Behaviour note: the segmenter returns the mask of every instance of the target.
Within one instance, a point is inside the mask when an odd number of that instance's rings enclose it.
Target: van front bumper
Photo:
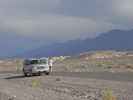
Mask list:
[[[49,68],[45,68],[41,69],[32,69],[32,73],[45,72],[49,72]]]

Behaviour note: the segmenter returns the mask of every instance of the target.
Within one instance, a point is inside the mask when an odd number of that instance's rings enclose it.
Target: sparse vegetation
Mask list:
[[[103,100],[117,100],[115,96],[113,95],[113,91],[110,89],[109,88],[105,89],[105,91],[103,93]]]
[[[41,83],[38,79],[35,79],[31,81],[31,87],[36,88],[40,87]]]
[[[131,70],[133,69],[133,57],[124,55],[118,57],[114,56],[112,57],[114,58],[94,58],[90,55],[85,56],[84,58],[83,54],[81,58],[79,56],[73,57],[69,57],[68,59],[61,57],[56,58],[53,68],[54,72],[49,76],[48,77],[43,76],[33,77],[26,78],[22,76],[20,76],[20,73],[7,73],[1,73],[1,77],[0,78],[3,78],[0,83],[1,85],[0,90],[3,92],[4,89],[8,89],[4,92],[9,91],[11,95],[14,95],[18,98],[24,98],[21,100],[43,100],[47,99],[56,100],[88,100],[133,100],[133,95],[131,86],[132,87],[133,87],[132,82],[132,73],[128,74],[127,72],[126,74],[120,73],[113,73],[116,70],[116,72],[122,69],[122,70],[126,71],[126,69]],[[10,71],[8,72],[15,71],[20,71],[21,69],[22,64],[22,60],[17,59],[15,60],[4,60],[0,62],[0,68],[3,67],[3,69],[0,69],[1,71],[9,69]],[[110,53],[105,53],[107,55],[111,55],[112,53],[108,52]],[[112,73],[108,73],[107,71],[113,72]],[[98,52],[103,54],[104,52]],[[86,56],[89,59],[85,59]],[[105,88],[105,87],[110,87],[106,89]],[[75,73],[77,72],[82,72],[80,73]],[[86,72],[90,72],[91,73],[86,73]],[[13,90],[13,94],[12,93]]]
[[[64,71],[70,71],[74,72],[75,70],[75,72],[79,71],[83,72],[87,71],[85,72],[92,71],[113,71],[113,72],[117,71],[121,72],[126,71],[133,71],[133,57],[126,54],[126,52],[122,52],[110,51],[100,51],[102,52],[97,51],[95,52],[94,52],[89,55],[86,53],[87,54],[83,54],[79,56],[77,57],[79,58],[70,58],[66,60],[63,60],[59,66],[61,66],[61,68],[64,68]]]
[[[59,62],[59,68],[63,70],[62,71],[67,71],[75,72],[73,71],[80,72],[78,71],[83,72],[81,71],[85,72],[85,71],[87,72],[91,70],[93,71],[101,69],[99,70],[102,71],[111,71],[109,70],[118,71],[133,71],[133,58],[132,53],[123,52],[109,51],[95,51],[97,52],[89,53],[81,54],[81,55],[74,57],[66,56],[52,57],[52,58],[54,62],[55,67],[57,62],[58,64]],[[18,72],[22,70],[22,64],[23,60],[21,59],[7,59],[9,60],[4,60],[0,61],[0,68],[3,68],[5,71],[14,71],[14,70]],[[6,67],[7,69],[4,69]]]
[[[57,57],[52,57],[52,58],[54,62],[58,61],[62,61],[66,59],[67,58],[69,58],[69,56],[61,56]]]
[[[16,71],[18,72],[22,70],[23,65],[23,61],[18,59],[15,60],[16,64]]]

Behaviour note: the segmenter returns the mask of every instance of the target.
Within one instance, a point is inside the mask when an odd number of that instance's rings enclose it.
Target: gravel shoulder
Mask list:
[[[110,63],[113,61],[111,60],[101,61],[89,60],[89,61],[78,59],[69,59],[62,62],[55,63],[53,67],[53,71],[50,76],[42,75],[43,76],[24,77],[21,71],[21,69],[18,65],[14,65],[14,62],[11,66],[11,62],[6,66],[2,65],[7,63],[3,62],[0,66],[1,67],[0,71],[0,100],[103,100],[104,94],[107,90],[111,90],[112,96],[116,98],[115,100],[133,100],[133,83],[132,85],[133,80],[132,65],[131,61],[132,62],[129,58],[126,60],[113,59],[114,63]],[[130,63],[130,65],[126,66],[122,64],[126,62]],[[116,67],[115,65],[120,65]],[[115,64],[118,63],[119,61],[119,64]],[[114,66],[112,67],[109,66]]]
[[[56,72],[49,76],[44,76],[46,75],[41,76],[27,77],[23,77],[22,74],[9,74],[5,73],[5,75],[7,75],[4,79],[0,79],[0,93],[3,93],[9,96],[6,97],[16,97],[12,100],[46,100],[44,99],[53,100],[104,100],[102,99],[103,95],[103,92],[107,89],[111,89],[111,92],[112,90],[114,96],[117,97],[117,100],[133,100],[133,86],[132,81],[126,81],[124,80],[122,81],[98,79],[97,78],[83,77],[87,75],[86,74],[84,75],[78,73],[74,74],[75,73],[64,73],[66,74]],[[2,100],[10,100],[6,98]]]

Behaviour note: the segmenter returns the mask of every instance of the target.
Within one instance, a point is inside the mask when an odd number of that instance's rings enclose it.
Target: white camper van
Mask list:
[[[48,58],[41,58],[39,59],[25,59],[23,65],[23,72],[25,76],[40,75],[42,74],[40,73],[46,73],[44,74],[49,75],[51,71]]]

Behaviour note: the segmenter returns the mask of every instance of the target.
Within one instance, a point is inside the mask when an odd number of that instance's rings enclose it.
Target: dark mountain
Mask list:
[[[77,54],[83,52],[95,50],[133,50],[133,30],[128,31],[118,30],[114,30],[104,33],[100,33],[102,34],[97,37],[92,39],[89,38],[84,40],[73,40],[63,43],[56,43],[52,45],[47,46],[43,46],[37,49],[33,50],[31,50],[31,51],[24,54],[23,57],[36,57],[49,56],[53,56],[68,55],[72,55]]]
[[[25,51],[29,51],[30,49],[37,48],[39,44],[39,43],[38,41],[31,38],[26,37],[18,34],[13,33],[3,32],[4,33],[0,33],[0,58],[5,58],[10,57],[17,54],[23,53]]]

